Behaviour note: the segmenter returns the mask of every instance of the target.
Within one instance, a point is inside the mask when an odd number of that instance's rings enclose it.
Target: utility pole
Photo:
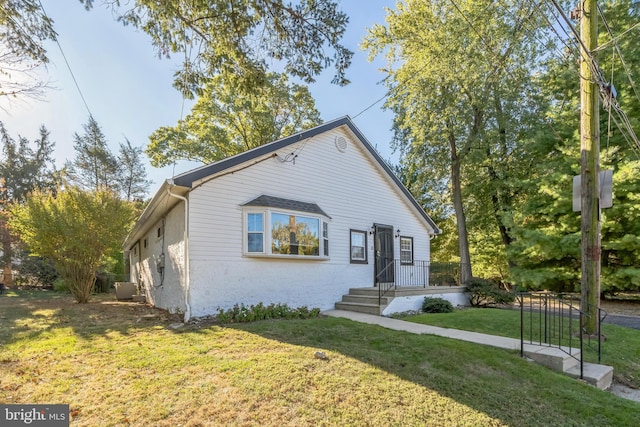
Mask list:
[[[581,0],[579,4],[581,9],[580,33],[581,43],[580,85],[581,99],[581,236],[581,311],[588,314],[584,326],[586,334],[599,334],[598,308],[600,304],[600,267],[601,245],[600,241],[599,168],[600,137],[599,126],[599,96],[595,62],[590,58],[597,46],[597,0]]]

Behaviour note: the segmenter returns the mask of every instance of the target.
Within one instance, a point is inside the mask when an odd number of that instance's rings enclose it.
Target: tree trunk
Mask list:
[[[13,285],[12,262],[12,252],[11,237],[6,220],[4,216],[0,215],[0,235],[2,242],[2,248],[3,254],[2,258],[3,270],[3,277],[1,282],[5,284],[3,285],[9,286]]]
[[[461,263],[461,274],[460,281],[464,284],[472,277],[472,273],[469,248],[468,235],[464,210],[462,199],[461,176],[461,160],[457,153],[455,141],[455,135],[449,134],[449,140],[451,155],[451,174],[452,198],[457,224],[459,252]]]

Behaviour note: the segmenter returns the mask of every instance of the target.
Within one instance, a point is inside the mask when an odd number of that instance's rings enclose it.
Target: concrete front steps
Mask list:
[[[395,296],[386,296],[379,299],[379,292],[377,287],[369,287],[365,288],[349,288],[349,294],[343,295],[341,301],[335,303],[335,308],[338,310],[344,310],[375,315],[380,316],[385,308],[394,297]]]
[[[574,378],[580,379],[580,350],[578,349],[565,347],[561,348],[538,345],[524,344],[524,355],[537,363],[547,367],[556,371],[562,372]],[[613,380],[613,367],[609,366],[583,362],[583,381],[600,389],[605,390],[610,388]]]

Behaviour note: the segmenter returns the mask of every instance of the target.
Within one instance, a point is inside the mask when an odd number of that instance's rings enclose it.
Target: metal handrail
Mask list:
[[[588,315],[565,299],[562,294],[556,294],[548,292],[518,292],[516,296],[520,305],[520,324],[521,356],[524,356],[525,332],[525,297],[529,298],[528,310],[529,314],[529,344],[535,344],[533,337],[534,327],[537,327],[538,335],[537,344],[558,348],[580,362],[580,378],[583,379],[584,369],[583,353],[584,347],[584,320]],[[577,314],[579,322],[579,339],[580,353],[578,358],[573,351],[573,324]],[[564,340],[568,340],[568,352],[563,345]],[[534,318],[536,312],[538,315],[537,324],[534,326]],[[598,358],[600,362],[600,338],[599,340]],[[603,318],[599,318],[598,331],[600,330],[600,324]],[[568,332],[568,337],[563,336],[566,328]],[[534,308],[534,299],[537,304]],[[557,337],[557,345],[555,342]]]
[[[378,288],[379,304],[380,304],[383,296],[393,289],[412,287],[443,286],[456,286],[461,285],[460,280],[461,263],[442,263],[438,262],[434,263],[423,260],[410,260],[394,259],[387,263],[375,276],[375,284]],[[388,276],[391,269],[393,269],[393,281],[388,281],[382,280]]]

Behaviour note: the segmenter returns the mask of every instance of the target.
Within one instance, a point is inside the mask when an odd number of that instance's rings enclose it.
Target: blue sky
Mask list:
[[[179,67],[180,58],[170,59],[158,59],[148,37],[143,33],[115,22],[110,11],[96,1],[94,9],[87,13],[78,0],[41,0],[46,12],[54,21],[60,43],[91,112],[102,128],[114,153],[126,136],[135,146],[146,146],[150,134],[160,126],[175,125],[182,115],[188,114],[191,103],[187,102],[183,110],[183,98],[172,86],[173,74]],[[47,43],[50,59],[46,74],[52,88],[45,93],[43,100],[19,100],[1,104],[6,111],[0,110],[0,119],[15,139],[18,134],[32,140],[38,136],[38,129],[42,123],[51,131],[51,138],[56,144],[56,161],[59,167],[73,157],[73,133],[82,133],[82,125],[87,122],[89,114],[75,86],[56,43]],[[324,72],[310,88],[323,120],[329,120],[346,115],[354,116],[383,96],[387,90],[379,82],[384,76],[377,70],[385,64],[382,58],[372,63],[367,61],[366,56],[358,47],[368,28],[374,24],[384,22],[384,7],[394,7],[394,0],[341,0],[341,7],[351,18],[343,43],[356,53],[347,74],[352,83],[344,88],[329,84],[334,70]],[[390,147],[392,118],[391,112],[381,111],[382,101],[356,118],[354,122],[385,159],[397,160]],[[149,178],[154,181],[149,192],[152,196],[163,180],[197,166],[193,163],[179,162],[176,167],[154,168],[146,164]]]

